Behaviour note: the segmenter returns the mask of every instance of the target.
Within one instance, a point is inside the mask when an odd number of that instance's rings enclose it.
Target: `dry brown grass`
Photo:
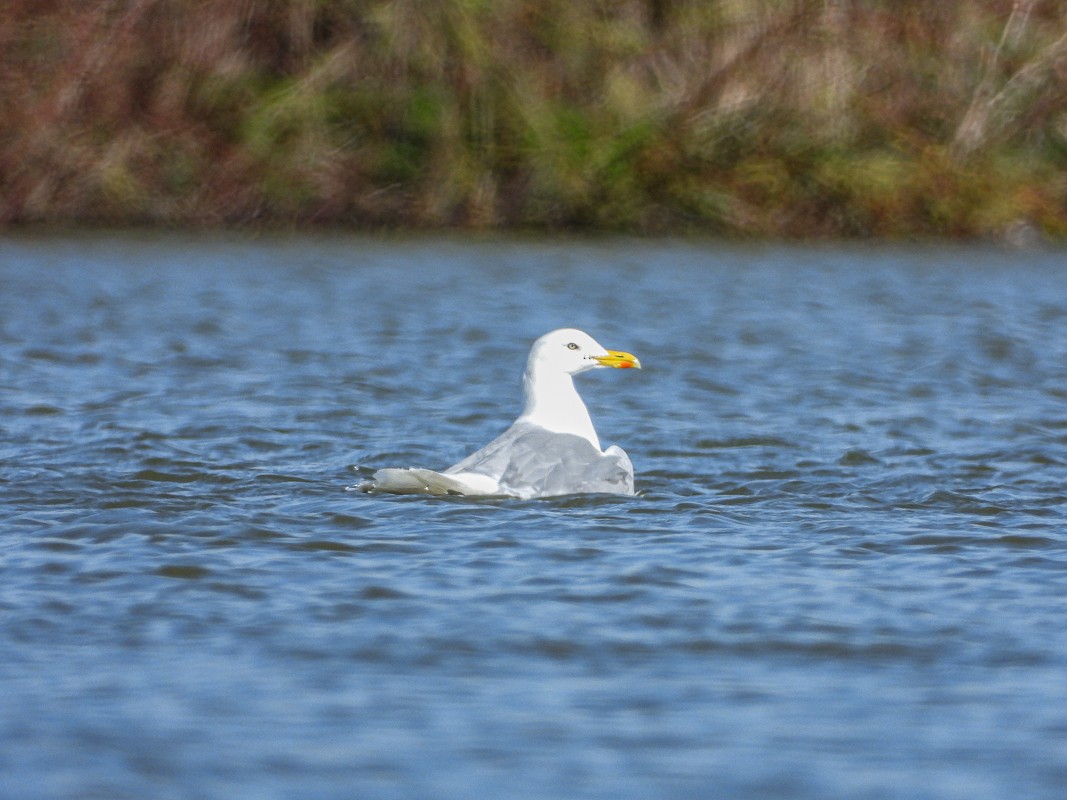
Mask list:
[[[150,223],[175,225],[324,224],[366,227],[583,228],[789,236],[994,234],[1022,220],[1055,237],[1067,233],[1067,9],[1053,0],[928,1],[924,0],[629,0],[589,3],[517,0],[273,0],[95,0],[6,0],[0,14],[0,222]]]

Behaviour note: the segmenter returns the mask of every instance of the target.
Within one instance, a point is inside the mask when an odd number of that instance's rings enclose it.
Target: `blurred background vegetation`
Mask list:
[[[1058,0],[241,0],[5,0],[0,6],[0,224],[331,225],[365,228],[579,229],[790,237],[847,236],[1003,236],[1020,229],[1059,238],[1067,234],[1067,3]]]

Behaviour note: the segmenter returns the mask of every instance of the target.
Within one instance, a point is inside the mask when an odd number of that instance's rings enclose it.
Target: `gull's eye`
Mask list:
[[[579,346],[575,343],[571,343],[567,344],[567,348],[571,350],[575,350],[579,349]]]

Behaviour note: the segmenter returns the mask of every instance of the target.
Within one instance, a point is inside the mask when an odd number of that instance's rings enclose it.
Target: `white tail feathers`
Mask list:
[[[470,494],[470,487],[463,483],[433,470],[416,468],[406,469],[388,468],[376,471],[372,481],[361,485],[362,491],[375,492],[384,492],[400,494],[429,494],[433,495]]]

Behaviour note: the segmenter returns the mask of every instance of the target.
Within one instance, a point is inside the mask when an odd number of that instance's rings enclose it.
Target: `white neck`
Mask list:
[[[568,433],[587,439],[599,450],[600,444],[587,409],[574,386],[572,376],[568,374],[538,369],[531,363],[524,376],[525,409],[518,420],[530,422],[553,432]]]

